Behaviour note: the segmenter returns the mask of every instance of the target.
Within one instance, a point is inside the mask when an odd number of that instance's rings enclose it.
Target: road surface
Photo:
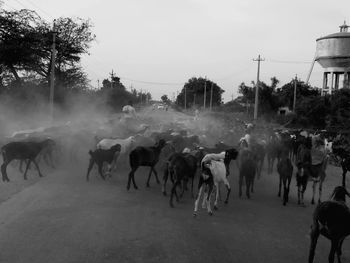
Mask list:
[[[220,209],[211,216],[201,209],[197,218],[192,218],[193,202],[187,191],[181,202],[171,209],[168,203],[168,197],[162,196],[160,186],[156,184],[152,176],[150,189],[145,187],[147,168],[137,170],[136,179],[140,190],[126,190],[127,169],[123,169],[105,182],[94,171],[89,182],[85,181],[86,166],[82,164],[73,168],[56,170],[45,169],[46,176],[39,179],[34,171],[30,171],[29,180],[21,189],[17,186],[23,182],[23,178],[11,168],[10,173],[11,183],[1,183],[0,190],[8,189],[2,193],[8,195],[0,205],[0,262],[34,262],[38,263],[73,262],[250,262],[307,262],[309,242],[308,233],[314,206],[310,205],[311,186],[307,189],[306,199],[307,203],[306,207],[301,207],[296,204],[295,177],[292,182],[290,203],[285,207],[277,196],[278,184],[276,173],[267,176],[265,168],[262,178],[256,182],[256,191],[250,200],[238,198],[237,171],[234,164],[230,165],[234,172],[229,176],[233,191],[228,205],[220,204]],[[324,199],[328,198],[333,187],[340,183],[339,168],[329,167],[324,190]],[[317,246],[315,262],[326,262],[330,243],[321,237]],[[350,247],[348,242],[344,242],[343,255],[344,262],[350,262]],[[15,188],[12,192],[7,190]]]

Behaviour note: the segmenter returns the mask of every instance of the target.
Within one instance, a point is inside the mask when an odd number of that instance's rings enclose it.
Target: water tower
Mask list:
[[[321,94],[327,93],[331,94],[333,90],[336,90],[340,88],[339,84],[341,79],[343,89],[344,88],[349,88],[350,82],[350,34],[348,31],[349,26],[346,25],[344,20],[344,24],[340,26],[340,32],[328,35],[317,39],[316,54],[313,62],[306,82],[308,83],[312,70],[315,60],[322,66],[324,70],[323,79],[323,83],[321,91]]]

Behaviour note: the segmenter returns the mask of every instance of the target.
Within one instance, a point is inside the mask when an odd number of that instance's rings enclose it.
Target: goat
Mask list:
[[[253,192],[254,181],[255,175],[257,171],[257,163],[254,155],[251,150],[246,149],[242,149],[240,152],[240,158],[239,173],[240,171],[239,178],[239,196],[241,199],[242,193],[242,189],[243,177],[245,177],[246,185],[246,195],[249,200],[250,198],[250,192]]]
[[[277,165],[277,170],[279,174],[279,190],[278,195],[280,198],[281,194],[281,185],[283,181],[283,186],[284,190],[283,195],[283,205],[285,206],[288,201],[289,190],[293,172],[293,166],[291,161],[289,155],[288,151],[284,151],[281,153],[281,157]]]
[[[349,194],[344,187],[339,187],[339,186],[334,189],[333,195],[332,193],[333,200],[325,201],[319,204],[316,208],[313,214],[313,223],[311,227],[310,235],[311,239],[309,253],[309,263],[313,263],[317,241],[320,234],[331,240],[331,247],[328,259],[329,263],[334,263],[335,254],[337,254],[338,262],[341,262],[340,257],[342,253],[341,249],[343,241],[350,233],[350,210],[345,203],[345,195],[349,196]]]
[[[216,197],[214,205],[214,210],[218,209],[219,187],[219,183],[223,182],[227,189],[227,195],[224,203],[228,203],[228,200],[231,190],[229,183],[227,179],[230,161],[236,159],[238,155],[238,151],[233,148],[219,154],[208,154],[203,157],[201,164],[202,172],[199,179],[199,183],[198,187],[199,191],[196,198],[194,211],[193,215],[197,217],[198,205],[202,192],[204,188],[204,184],[208,186],[208,192],[206,196],[203,200],[203,208],[206,202],[208,214],[212,215],[213,213],[210,206],[210,198],[214,184],[216,187]]]
[[[121,145],[119,144],[115,144],[117,145],[113,145],[110,149],[106,150],[102,149],[97,149],[94,151],[89,151],[90,156],[90,160],[87,173],[86,180],[89,181],[89,175],[92,168],[95,163],[97,164],[99,173],[105,181],[105,177],[102,172],[103,164],[106,161],[109,165],[109,173],[111,169],[110,163],[114,162],[115,164],[115,159],[118,157],[119,153],[118,154],[116,153],[121,151]]]
[[[166,194],[166,184],[169,174],[171,180],[173,184],[171,191],[170,202],[170,206],[174,208],[173,201],[174,194],[178,202],[179,200],[176,190],[177,186],[181,185],[181,181],[183,183],[182,190],[180,197],[182,197],[188,180],[190,179],[192,180],[191,189],[191,195],[193,198],[193,183],[194,179],[197,169],[197,158],[192,155],[188,153],[173,153],[168,160],[164,173],[162,191],[165,196]]]
[[[101,149],[106,150],[110,149],[113,145],[120,144],[121,148],[120,152],[120,156],[124,158],[131,150],[134,146],[136,141],[135,138],[135,136],[129,136],[128,138],[124,139],[114,139],[106,138],[99,141],[96,146],[96,149]],[[115,170],[116,164],[116,160],[118,159],[115,159],[115,163],[114,161],[111,165],[112,168],[111,169],[112,171]]]
[[[2,180],[8,182],[10,181],[7,175],[7,171],[6,170],[7,166],[12,160],[16,159],[21,160],[28,161],[26,164],[26,169],[24,173],[24,179],[27,180],[27,173],[30,163],[33,162],[36,167],[38,171],[39,176],[41,177],[43,176],[35,159],[42,150],[49,145],[53,143],[53,139],[47,139],[40,142],[11,142],[5,145],[1,149],[3,159],[3,163],[1,166]]]
[[[213,214],[210,204],[210,199],[214,184],[216,188],[216,196],[214,204],[214,210],[218,210],[219,187],[219,183],[223,182],[227,189],[227,193],[225,201],[225,204],[227,204],[228,200],[231,190],[229,183],[226,176],[226,169],[225,164],[221,161],[211,160],[202,165],[206,168],[210,170],[211,175],[206,174],[202,173],[199,180],[199,191],[196,198],[193,216],[196,217],[197,215],[199,201],[201,197],[204,187],[203,183],[207,184],[210,187],[206,196],[204,196],[203,203],[203,207],[207,206],[207,210],[209,215]]]
[[[125,139],[112,139],[106,138],[99,141],[96,146],[97,149],[101,149],[106,150],[110,149],[113,145],[120,144],[121,148],[120,154],[124,154],[128,152],[132,148],[134,141],[135,143],[135,137],[133,136],[131,136]]]
[[[131,179],[133,183],[134,189],[138,189],[137,184],[136,186],[134,175],[139,166],[149,166],[150,170],[146,186],[149,187],[149,183],[152,171],[154,173],[156,180],[159,185],[160,182],[156,171],[153,167],[158,163],[160,154],[162,149],[166,144],[165,140],[161,139],[153,146],[149,147],[145,147],[139,146],[132,150],[129,155],[129,159],[131,170],[128,177],[127,190],[130,190]]]

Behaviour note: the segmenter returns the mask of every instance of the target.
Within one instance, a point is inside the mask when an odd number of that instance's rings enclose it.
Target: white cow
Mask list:
[[[219,183],[224,183],[227,189],[227,195],[224,203],[228,203],[229,196],[231,191],[230,185],[227,179],[226,173],[226,169],[225,165],[223,161],[225,157],[225,152],[218,154],[207,154],[203,159],[202,164],[202,171],[206,168],[209,169],[211,174],[206,173],[208,172],[201,173],[199,184],[199,192],[195,201],[194,214],[192,215],[196,216],[198,211],[198,206],[202,193],[206,184],[209,186],[208,194],[204,195],[203,200],[202,207],[204,208],[206,207],[209,215],[212,215],[213,213],[211,209],[210,201],[211,194],[214,184],[216,188],[216,196],[214,204],[214,210],[218,209],[219,189]]]

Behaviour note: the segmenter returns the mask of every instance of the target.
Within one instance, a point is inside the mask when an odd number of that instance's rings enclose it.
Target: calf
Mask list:
[[[99,173],[105,181],[105,177],[102,171],[104,161],[105,162],[109,164],[109,168],[108,170],[110,174],[111,170],[111,163],[116,161],[115,159],[117,158],[121,150],[121,145],[119,144],[115,144],[117,145],[113,145],[109,150],[98,149],[94,151],[89,151],[90,156],[90,160],[87,173],[86,180],[89,181],[89,175],[92,168],[95,163],[97,164]]]
[[[204,196],[203,205],[207,204],[206,205],[209,216],[213,214],[210,203],[210,199],[214,184],[216,188],[216,196],[214,204],[215,211],[218,207],[219,189],[219,183],[223,182],[227,189],[227,195],[225,200],[225,204],[227,204],[228,200],[231,190],[229,183],[226,176],[226,165],[221,161],[210,160],[212,161],[207,162],[203,164],[206,168],[210,169],[211,175],[206,174],[202,173],[199,180],[199,191],[196,198],[195,202],[195,206],[193,216],[197,216],[198,209],[198,205],[204,188],[204,184],[207,184],[209,188],[208,192],[206,196]]]
[[[27,173],[30,163],[33,162],[36,167],[38,171],[39,176],[41,177],[43,176],[40,171],[39,167],[35,159],[42,150],[49,145],[53,143],[52,139],[47,139],[40,142],[11,142],[5,145],[1,149],[3,160],[3,164],[1,165],[2,181],[9,181],[6,170],[7,166],[11,161],[16,159],[19,160],[27,161],[26,165],[26,169],[24,173],[24,179],[27,180]]]
[[[283,183],[284,192],[283,193],[283,206],[284,204],[285,206],[288,201],[289,192],[293,171],[293,166],[289,156],[289,152],[286,151],[282,152],[281,157],[277,165],[277,170],[279,174],[280,179],[279,184],[279,190],[278,195],[280,198],[281,194],[281,184]]]
[[[170,199],[170,206],[173,207],[173,196],[175,195],[177,202],[179,199],[176,190],[177,186],[181,185],[183,183],[182,187],[182,191],[179,197],[182,197],[188,180],[191,179],[192,182],[191,187],[191,195],[193,198],[193,183],[194,179],[197,169],[197,159],[192,155],[188,153],[174,153],[169,158],[164,171],[163,184],[162,191],[165,196],[166,194],[166,184],[169,174],[171,180],[173,183]]]
[[[162,149],[166,144],[165,140],[161,139],[156,145],[149,147],[145,147],[139,146],[132,150],[129,156],[131,170],[128,177],[127,190],[131,189],[130,188],[131,180],[133,181],[134,189],[138,189],[134,177],[136,170],[141,166],[149,166],[150,170],[146,186],[149,187],[149,183],[152,172],[152,170],[156,178],[158,185],[160,182],[158,178],[156,170],[155,171],[154,166],[158,163],[160,154]]]
[[[250,192],[253,192],[254,180],[257,169],[257,163],[253,153],[249,150],[242,150],[240,153],[240,160],[239,173],[240,171],[239,178],[239,197],[243,196],[242,195],[242,189],[243,177],[245,178],[246,184],[246,195],[249,200],[250,196]]]

